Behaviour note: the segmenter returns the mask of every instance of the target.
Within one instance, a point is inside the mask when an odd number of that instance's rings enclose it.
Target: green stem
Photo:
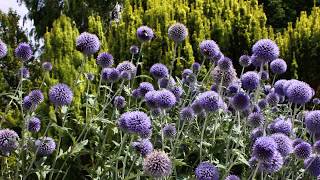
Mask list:
[[[134,138],[135,137],[131,137],[130,143],[128,145],[126,149],[126,153],[124,154],[126,154],[123,162],[122,177],[123,180],[125,177],[126,164],[127,158],[129,153],[128,153],[130,145],[132,142]]]
[[[117,180],[118,178],[118,166],[119,160],[118,159],[120,156],[124,145],[124,141],[125,142],[127,137],[127,133],[125,133],[121,141],[120,149],[119,150],[116,157],[117,158],[116,161],[115,171],[116,169],[115,175],[115,179]]]
[[[176,59],[176,53],[178,45],[178,43],[174,43],[173,58],[172,59],[170,72],[169,77],[169,79],[172,75],[173,70],[175,61]]]
[[[206,128],[206,124],[208,117],[209,116],[207,116],[204,121],[201,134],[200,141],[200,163],[202,160],[202,149],[203,141],[204,133]]]

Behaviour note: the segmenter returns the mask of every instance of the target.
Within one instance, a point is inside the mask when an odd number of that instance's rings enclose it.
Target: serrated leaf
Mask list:
[[[89,144],[88,143],[88,140],[83,140],[85,141],[82,141],[76,144],[74,148],[72,150],[71,155],[73,155],[77,154],[83,150],[85,145]]]
[[[185,159],[175,159],[174,162],[175,166],[179,167],[180,166],[188,166],[188,164],[182,161]]]

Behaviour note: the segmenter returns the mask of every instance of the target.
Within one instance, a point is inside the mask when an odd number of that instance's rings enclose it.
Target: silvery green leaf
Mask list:
[[[88,144],[88,140],[87,139],[85,140],[80,142],[76,144],[74,148],[72,150],[71,155],[74,155],[80,152],[84,149],[84,146]]]

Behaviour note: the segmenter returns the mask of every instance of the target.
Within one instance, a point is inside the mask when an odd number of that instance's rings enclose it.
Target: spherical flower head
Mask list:
[[[2,155],[7,156],[13,151],[17,149],[18,147],[18,141],[19,137],[17,133],[15,131],[8,129],[1,129],[0,132],[0,150],[2,154]]]
[[[141,139],[137,141],[132,143],[131,146],[140,154],[144,157],[151,153],[153,150],[153,146],[149,139]]]
[[[320,104],[320,99],[319,98],[315,98],[312,100],[313,104],[318,105]]]
[[[217,168],[212,164],[208,162],[201,162],[197,167],[195,170],[195,175],[197,180],[219,180],[219,173]]]
[[[277,81],[276,81],[274,85],[274,92],[280,95],[280,96],[284,96],[285,94],[283,86],[284,86],[284,85],[287,81],[288,80],[281,79]]]
[[[29,97],[31,102],[33,103],[31,104],[37,105],[44,101],[44,97],[42,92],[40,91],[42,90],[33,90],[29,93],[28,97]]]
[[[192,70],[195,72],[199,72],[199,71],[201,67],[201,66],[198,62],[194,62],[192,65]]]
[[[25,96],[27,97],[24,97],[22,104],[23,110],[27,111],[31,110],[34,106],[32,102],[33,101],[31,101],[29,96]]]
[[[73,97],[73,93],[70,88],[66,84],[60,83],[50,88],[49,93],[49,99],[55,106],[59,106],[70,105],[72,101]]]
[[[162,78],[158,80],[158,85],[159,83],[160,88],[172,89],[176,84],[175,80],[171,77],[166,77]]]
[[[277,93],[271,92],[273,93],[269,93],[266,97],[266,100],[269,105],[271,106],[275,106],[279,103],[280,99],[279,95]]]
[[[213,91],[207,91],[202,93],[201,93],[197,96],[197,100],[200,104],[202,108],[206,111],[210,112],[214,112],[218,110],[218,109],[222,107],[223,103],[222,99],[219,95],[219,94]]]
[[[194,119],[195,118],[195,114],[192,108],[190,107],[186,107],[182,109],[181,108],[180,115],[180,120],[183,121],[190,121]]]
[[[152,84],[148,82],[143,82],[139,84],[139,87],[141,95],[144,96],[147,92],[155,90],[154,89],[154,88]]]
[[[295,156],[300,159],[306,159],[310,157],[312,152],[312,147],[309,143],[305,142],[303,142],[299,143],[299,144],[295,146],[294,151]]]
[[[154,35],[154,33],[152,29],[147,26],[140,26],[137,30],[136,35],[137,33],[137,37],[140,41],[144,42],[147,41],[151,41],[149,40],[153,39]]]
[[[176,23],[172,25],[171,25],[168,30],[168,37],[174,41],[174,42],[179,43],[185,40],[188,35],[188,31],[185,25],[184,25],[180,23]]]
[[[117,96],[114,98],[114,102],[113,103],[115,108],[120,109],[124,108],[126,104],[125,98],[122,96]]]
[[[31,117],[27,122],[27,127],[28,131],[33,132],[35,133],[40,131],[41,126],[41,122],[39,118],[35,117]]]
[[[120,73],[120,79],[124,80],[128,80],[132,79],[132,76],[128,71],[124,71]]]
[[[130,48],[130,53],[134,55],[138,54],[139,52],[139,47],[135,45],[132,45]]]
[[[225,180],[241,180],[238,176],[234,175],[230,175],[226,177]]]
[[[140,90],[138,87],[136,90],[135,88],[132,92],[132,97],[136,99],[138,99],[142,97],[143,97],[140,92]]]
[[[254,143],[258,138],[263,136],[263,129],[260,127],[253,129],[250,134],[250,138],[252,143]]]
[[[108,82],[113,82],[111,83],[118,81],[119,79],[120,74],[118,70],[119,69],[113,68],[104,68],[101,73],[101,77],[103,81],[104,80]]]
[[[251,60],[250,56],[246,55],[242,55],[239,60],[239,64],[243,67],[247,67],[251,64]]]
[[[304,140],[300,138],[297,138],[293,140],[293,146],[294,148],[299,144],[306,141],[304,141]]]
[[[225,71],[226,71],[233,67],[232,60],[230,58],[226,57],[222,58],[217,61],[217,64],[220,69],[220,70]]]
[[[220,49],[216,43],[215,41],[211,40],[205,40],[201,42],[199,46],[200,47],[200,51],[202,55],[209,59],[218,59],[217,57],[221,56],[220,53],[221,55]]]
[[[233,67],[226,71],[221,70],[219,66],[216,66],[211,73],[211,75],[214,81],[215,82],[219,84],[221,83],[221,80],[223,86],[227,87],[236,80],[237,76],[237,74],[234,68]]]
[[[281,133],[275,133],[277,134],[272,134],[271,137],[273,138],[277,145],[277,149],[283,157],[288,156],[291,152],[292,154],[293,149],[292,140],[287,136]]]
[[[240,88],[238,84],[234,83],[232,84],[230,84],[227,89],[230,94],[236,94],[239,90]]]
[[[307,129],[311,134],[315,134],[320,132],[320,110],[314,110],[316,111],[311,111],[307,113],[306,112],[305,119],[305,124]]]
[[[23,42],[19,44],[18,44],[17,48],[15,50],[15,56],[19,59],[25,62],[30,60],[32,56],[32,50],[29,44],[28,43]]]
[[[288,96],[287,95],[287,91],[289,87],[293,84],[298,83],[302,82],[301,81],[294,79],[289,80],[285,81],[284,85],[283,83],[283,87],[284,95]]]
[[[269,80],[269,73],[267,71],[263,71],[260,73],[259,71],[259,75],[261,79],[262,80]]]
[[[319,176],[320,174],[320,157],[318,156],[313,156],[309,158],[304,161],[304,166],[307,171],[313,176]]]
[[[4,58],[7,54],[7,48],[6,44],[2,41],[0,39],[0,59]]]
[[[146,156],[146,158],[144,158],[143,165],[143,170],[145,174],[154,178],[158,178],[165,177],[170,175],[172,171],[172,163],[170,159],[166,153],[162,151],[153,151],[153,152]]]
[[[255,142],[253,146],[253,156],[255,156],[258,160],[263,161],[270,161],[273,157],[277,151],[277,145],[273,138],[264,136],[259,138],[255,141]]]
[[[193,87],[193,83],[194,85],[197,80],[197,78],[196,74],[192,73],[193,74],[188,75],[185,80],[185,82],[190,86],[188,87]]]
[[[255,128],[263,125],[265,121],[264,115],[262,113],[258,112],[254,112],[254,113],[249,114],[248,118],[248,122],[251,127]]]
[[[37,150],[37,155],[42,156],[48,156],[52,154],[56,147],[56,144],[54,140],[50,137],[44,137],[44,138],[36,140],[35,142],[36,152]]]
[[[303,105],[304,104],[308,102],[312,99],[313,94],[313,90],[307,83],[303,82],[298,82],[300,83],[294,83],[289,86],[286,92],[286,94],[288,98],[289,101],[295,104]]]
[[[92,34],[87,32],[83,32],[77,37],[76,42],[76,48],[79,52],[80,51],[86,55],[91,55],[95,53],[99,50],[100,46],[100,42],[98,38],[95,34]]]
[[[280,54],[279,49],[276,43],[273,41],[269,39],[262,39],[258,41],[253,45],[252,50],[253,54],[263,61],[264,62],[269,62],[274,60],[278,58],[279,54]]]
[[[191,108],[192,108],[195,114],[199,114],[199,113],[203,112],[204,109],[203,108],[200,101],[198,100],[194,100],[192,104],[191,103]]]
[[[264,94],[266,94],[266,95],[274,91],[271,86],[272,85],[267,85],[269,84],[265,85],[264,84],[263,92],[264,90]]]
[[[285,73],[287,69],[287,65],[285,61],[282,59],[276,59],[270,63],[270,67],[271,71],[275,74],[281,74]]]
[[[255,72],[253,71],[249,71],[245,73],[241,76],[241,81],[243,89],[250,91],[254,90],[258,87],[260,82],[260,78],[258,74]]]
[[[134,77],[136,75],[137,67],[136,69],[135,65],[128,61],[123,61],[122,63],[118,64],[119,65],[115,68],[119,71],[120,75],[122,72],[128,72],[130,75],[130,79]]]
[[[158,106],[163,109],[167,109],[171,108],[176,104],[177,100],[176,96],[170,91],[165,89],[161,90],[159,90],[156,94],[156,98],[155,96]]]
[[[176,129],[175,124],[165,124],[162,129],[163,134],[165,138],[169,139],[173,139],[175,137],[177,133]]]
[[[265,62],[264,62],[255,55],[253,54],[250,58],[251,62],[251,66],[252,65],[257,68],[261,68],[261,65],[264,65]]]
[[[95,76],[93,75],[95,74],[90,73],[86,73],[86,79],[90,81],[93,81]]]
[[[243,111],[249,108],[250,104],[250,98],[246,93],[242,92],[238,92],[238,93],[234,95],[231,99],[231,104],[234,109],[238,111]]]
[[[292,133],[292,124],[290,120],[291,119],[288,119],[286,120],[280,117],[281,118],[276,118],[269,126],[268,128],[269,130],[272,134],[276,133],[280,133],[284,134],[288,136]]]
[[[277,172],[283,167],[284,161],[284,160],[280,153],[276,151],[274,155],[270,160],[271,161],[265,161],[261,163],[259,170],[262,171],[269,173],[273,173]]]
[[[118,122],[119,127],[121,128],[125,131],[127,131],[131,133],[135,133],[139,135],[143,138],[150,136],[152,130],[151,121],[149,117],[148,117],[146,113],[139,111],[134,111],[130,112],[127,112],[122,114],[119,119]]]
[[[106,52],[102,52],[104,53],[100,53],[97,58],[96,60],[96,64],[102,67],[103,68],[111,67],[113,65],[114,61],[114,59],[112,55]]]
[[[43,70],[46,71],[51,71],[52,69],[52,64],[49,62],[43,62],[42,65]]]
[[[164,65],[160,63],[155,63],[157,64],[152,65],[150,69],[150,74],[156,79],[164,78],[168,76],[169,74],[168,68]]]
[[[152,109],[158,108],[159,107],[157,99],[157,95],[158,91],[157,91],[153,90],[155,91],[150,91],[146,93],[144,97],[144,101],[145,101],[147,106]]]
[[[264,99],[262,99],[258,101],[258,106],[262,109],[264,109],[268,106],[268,102]]]
[[[23,78],[28,79],[30,77],[30,73],[28,69],[24,67],[22,68],[20,68],[19,71],[18,75],[20,79],[21,75],[22,75]]]
[[[320,154],[320,140],[316,141],[313,145],[313,148],[316,153]]]
[[[188,77],[186,76],[190,76],[188,75],[193,74],[193,71],[190,69],[184,69],[182,73],[182,78],[185,79]]]

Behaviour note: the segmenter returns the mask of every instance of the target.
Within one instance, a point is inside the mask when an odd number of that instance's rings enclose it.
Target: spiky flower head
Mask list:
[[[216,60],[220,59],[221,55],[220,49],[218,45],[217,45],[215,41],[211,40],[205,40],[201,42],[199,46],[200,47],[200,51],[202,55],[209,59],[213,59]]]
[[[172,25],[171,25],[168,30],[168,37],[174,41],[174,42],[179,43],[185,40],[188,35],[188,31],[185,25],[180,23],[176,23]]]
[[[230,175],[226,177],[225,180],[240,180],[240,178],[238,176],[234,175]]]
[[[277,151],[277,145],[273,138],[264,136],[259,138],[255,141],[255,142],[253,146],[253,156],[255,156],[258,160],[263,161],[270,161],[273,157]]]
[[[18,73],[19,79],[22,75],[23,78],[28,79],[30,77],[30,73],[28,69],[29,68],[24,67],[22,68],[20,68]]]
[[[290,119],[285,120],[284,118],[280,117],[278,118],[276,118],[268,127],[268,128],[270,132],[270,133],[274,134],[275,133],[282,133],[288,136],[291,135],[292,131],[292,124],[290,120]]]
[[[280,51],[279,53],[279,49],[276,43],[273,41],[269,39],[262,39],[258,41],[253,45],[252,50],[253,54],[258,57],[260,61],[265,62],[269,62],[274,60],[277,58],[278,58]]]
[[[134,55],[139,53],[139,47],[135,45],[132,45],[130,48],[130,53]]]
[[[145,174],[154,178],[158,178],[165,177],[170,175],[172,171],[172,163],[170,159],[166,153],[162,151],[153,151],[153,152],[146,156],[146,158],[144,158],[143,165],[143,170]]]
[[[276,151],[274,155],[269,161],[265,161],[261,163],[259,170],[262,171],[269,173],[273,173],[277,172],[283,167],[284,161],[284,160],[280,153]]]
[[[42,90],[33,90],[29,93],[28,97],[29,95],[30,101],[31,101],[33,105],[37,105],[44,101],[44,97],[42,92],[40,91]]]
[[[195,114],[192,108],[190,107],[186,107],[182,109],[181,108],[180,115],[180,120],[183,121],[190,121],[194,119],[195,118]]]
[[[7,54],[7,47],[5,43],[1,40],[0,41],[0,59],[4,58]]]
[[[155,99],[156,97],[156,101],[159,107],[163,109],[167,109],[171,108],[175,105],[177,101],[176,97],[171,91],[164,89],[163,90],[159,90],[156,94]]]
[[[190,69],[184,69],[182,73],[182,78],[184,79],[188,78],[186,77],[193,73],[194,72]]]
[[[113,103],[115,108],[120,109],[124,108],[126,104],[125,98],[122,96],[116,96],[114,99]]]
[[[208,91],[201,93],[197,96],[197,100],[200,104],[201,106],[205,111],[212,112],[216,111],[223,106],[223,102],[222,99],[219,94],[213,91]]]
[[[17,48],[15,50],[15,55],[16,57],[24,62],[29,61],[31,59],[32,55],[32,50],[29,44],[24,42],[23,42],[19,44],[18,44]]]
[[[261,68],[261,65],[264,65],[265,62],[261,61],[257,56],[253,54],[254,55],[250,56],[251,65],[252,65],[257,68]]]
[[[104,68],[101,73],[101,76],[102,80],[106,80],[105,81],[113,83],[119,80],[120,73],[119,73],[118,69],[114,68]]]
[[[283,87],[287,80],[281,79],[277,81],[276,81],[274,85],[274,92],[280,95],[280,96],[284,96],[285,94],[284,89]]]
[[[43,70],[46,71],[51,71],[52,69],[52,64],[49,62],[43,62],[42,65]]]
[[[312,100],[313,104],[318,105],[320,104],[320,99],[319,98],[315,98]]]
[[[140,154],[144,157],[151,153],[153,150],[153,146],[149,139],[140,139],[137,141],[132,143],[131,146]]]
[[[266,99],[267,103],[271,106],[275,106],[279,103],[280,99],[279,95],[276,93],[272,92],[268,94],[265,99]]]
[[[123,61],[121,64],[120,62],[116,68],[119,72],[121,74],[123,72],[128,72],[130,75],[130,79],[134,77],[135,77],[137,69],[135,65],[132,63],[128,61]]]
[[[80,51],[86,55],[91,55],[95,53],[99,50],[100,46],[100,42],[98,38],[95,34],[92,34],[87,32],[83,32],[77,37],[76,42],[76,48],[79,52]]]
[[[134,89],[132,90],[132,94],[131,94],[133,98],[138,99],[142,97],[142,96],[140,92],[139,88]]]
[[[165,138],[169,139],[173,139],[176,135],[177,131],[176,130],[175,124],[165,124],[162,129],[163,134]]]
[[[320,140],[317,140],[313,145],[313,147],[314,151],[318,154],[320,154]]]
[[[197,167],[195,170],[195,175],[197,180],[219,180],[219,172],[217,168],[212,164],[208,162],[201,162]]]
[[[33,104],[32,105],[32,101],[31,101],[29,96],[25,96],[22,103],[23,110],[26,111],[32,110],[32,108],[35,108]]]
[[[258,105],[261,109],[265,109],[268,105],[267,101],[264,99],[262,99],[258,101]]]
[[[27,122],[27,127],[28,131],[33,132],[39,132],[39,131],[41,127],[41,123],[40,119],[34,116],[35,117],[31,117]]]
[[[241,76],[241,81],[243,89],[250,91],[254,90],[258,87],[260,82],[260,78],[258,74],[255,72],[253,71],[249,71],[245,73]]]
[[[15,131],[8,129],[1,129],[0,132],[0,150],[2,154],[2,155],[7,156],[13,151],[17,149],[18,147],[18,141],[19,137],[17,133]]]
[[[140,26],[137,30],[136,35],[137,33],[137,37],[140,41],[144,42],[147,41],[151,41],[149,40],[153,39],[154,35],[154,33],[152,29],[147,26]]]
[[[150,119],[147,115],[146,113],[139,111],[133,111],[131,112],[127,112],[122,114],[118,120],[118,125],[121,129],[130,133],[135,133],[139,135],[143,138],[145,138],[151,135],[152,128]]]
[[[276,59],[270,63],[270,67],[271,71],[275,74],[281,74],[285,73],[287,69],[287,65],[285,61],[282,59]]]
[[[238,84],[237,83],[233,83],[229,85],[227,89],[230,94],[232,94],[232,95],[237,93],[238,92],[240,88]]]
[[[73,97],[73,93],[70,88],[66,84],[60,83],[50,88],[49,93],[49,99],[55,106],[59,106],[70,105],[72,101]]]
[[[144,101],[145,101],[147,106],[152,109],[158,108],[159,107],[157,99],[157,95],[158,91],[157,91],[153,90],[155,91],[150,91],[146,93],[144,97]]]
[[[249,95],[245,94],[247,93],[242,92],[238,92],[238,93],[234,95],[231,99],[231,104],[234,109],[238,111],[243,111],[249,108],[250,104],[250,99]]]
[[[162,78],[158,80],[158,85],[159,83],[160,88],[172,89],[176,84],[176,83],[173,77],[166,77]]]
[[[291,152],[292,154],[293,149],[292,140],[287,136],[281,133],[275,133],[277,134],[273,134],[272,133],[271,138],[273,138],[277,145],[277,149],[283,157],[284,157],[290,154]]]
[[[247,67],[251,64],[251,60],[250,56],[246,55],[242,55],[239,60],[240,65],[243,67]]]
[[[248,119],[248,121],[249,125],[255,128],[263,125],[265,120],[264,115],[262,113],[258,112],[256,112],[249,114]]]
[[[261,71],[260,73],[259,71],[259,75],[261,79],[262,80],[269,80],[269,73],[266,71]]]
[[[153,85],[151,83],[147,82],[143,82],[139,84],[139,86],[140,92],[142,96],[145,96],[146,93],[150,91],[153,91],[154,89]]]
[[[114,61],[114,59],[112,55],[106,52],[102,52],[104,53],[100,53],[97,57],[96,62],[96,64],[102,67],[103,68],[111,67],[113,65]]]
[[[299,144],[303,142],[304,142],[304,140],[300,138],[297,138],[293,140],[293,146],[294,148]]]
[[[317,176],[316,177],[320,175],[320,157],[318,156],[313,156],[311,157],[310,157],[304,161],[304,166],[307,171],[313,176]]]
[[[192,65],[192,69],[195,73],[199,71],[201,67],[201,66],[198,62],[194,62]]]
[[[320,133],[320,110],[314,110],[316,111],[311,111],[307,113],[306,112],[305,119],[305,124],[307,129],[310,133],[315,134]]]
[[[250,134],[250,138],[252,143],[254,143],[258,138],[263,136],[263,129],[260,127],[253,129]]]
[[[217,66],[221,69],[219,70],[226,71],[227,71],[231,68],[233,68],[232,60],[231,59],[227,57],[224,57],[222,58],[217,61]]]
[[[48,156],[52,154],[56,147],[56,144],[54,140],[50,137],[45,137],[40,139],[39,139],[35,141],[35,146],[37,154],[37,155],[42,156]]]
[[[150,69],[150,73],[155,79],[159,79],[167,77],[169,74],[168,68],[164,65],[160,63],[155,63],[157,64],[152,65]]]
[[[313,89],[306,83],[301,81],[297,81],[299,82],[293,83],[287,88],[286,93],[287,96],[289,101],[295,104],[303,105],[311,100],[313,95],[314,95]]]
[[[223,86],[227,87],[237,79],[237,74],[234,68],[232,67],[226,71],[221,70],[219,66],[216,66],[211,73],[211,75],[215,83],[216,82],[218,85],[219,83],[220,85],[221,81]]]

